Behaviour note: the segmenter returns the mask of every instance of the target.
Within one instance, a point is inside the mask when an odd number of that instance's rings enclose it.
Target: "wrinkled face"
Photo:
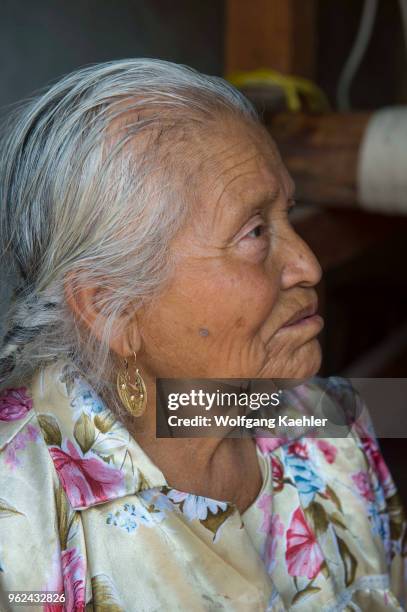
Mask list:
[[[247,124],[234,118],[226,118],[200,139],[199,153],[195,152],[194,159],[199,161],[194,178],[195,186],[189,219],[172,244],[174,267],[172,279],[157,299],[142,310],[139,317],[143,346],[137,357],[140,368],[146,368],[151,376],[184,378],[193,377],[301,378],[315,374],[320,366],[321,355],[317,335],[322,330],[322,319],[316,314],[317,302],[315,287],[321,276],[320,266],[311,251],[290,225],[289,212],[293,204],[294,186],[269,136],[262,127]]]

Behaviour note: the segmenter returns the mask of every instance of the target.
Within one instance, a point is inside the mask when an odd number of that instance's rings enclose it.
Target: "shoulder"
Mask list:
[[[34,506],[41,507],[46,503],[49,508],[49,494],[53,492],[57,483],[55,471],[44,437],[37,413],[34,409],[32,398],[27,387],[20,387],[6,389],[0,393],[0,490],[4,491],[8,498],[19,505],[21,513],[25,515],[32,513]],[[47,501],[41,504],[45,496]],[[0,519],[2,511],[0,507]]]
[[[11,470],[23,466],[24,459],[28,454],[32,460],[33,455],[39,456],[43,453],[47,457],[49,456],[37,413],[34,409],[34,403],[28,387],[23,386],[16,388],[9,388],[0,392],[0,457]]]
[[[0,394],[0,566],[3,584],[10,589],[40,590],[44,588],[49,562],[59,547],[55,493],[58,488],[58,482],[50,455],[47,448],[30,393],[26,387],[5,389]],[[35,563],[35,571],[32,564],[27,565],[27,554]]]
[[[367,407],[358,390],[353,385],[351,380],[343,377],[333,376],[324,378],[316,376],[307,381],[304,386],[309,397],[308,409],[313,413],[327,418],[325,431],[320,434],[335,438],[357,437],[362,420],[371,431],[374,437],[373,431]]]
[[[325,378],[315,377],[309,383],[315,385],[320,389],[322,397],[329,413],[329,406],[334,405],[337,411],[333,418],[342,418],[342,423],[347,425],[343,436],[352,438],[362,450],[372,467],[377,471],[379,460],[380,450],[373,423],[369,413],[368,407],[359,392],[352,384],[351,380],[337,376]],[[377,462],[372,462],[374,456]]]
[[[0,392],[0,458],[4,463],[1,469],[9,468],[12,472],[18,467],[22,467],[27,456],[32,459],[33,455],[48,455],[38,417],[33,407],[33,400],[26,386],[15,388],[9,388]]]
[[[33,403],[26,387],[20,387],[18,388],[9,388],[0,392],[0,451],[6,447],[27,423],[31,421],[34,415],[32,409]]]
[[[343,437],[344,449],[347,441],[358,448],[360,455],[360,471],[354,478],[361,474],[367,474],[372,482],[374,490],[380,491],[383,498],[388,499],[392,498],[397,492],[393,479],[381,452],[380,445],[366,402],[349,379],[338,377],[321,378],[315,377],[312,382],[318,385],[325,397],[334,403],[341,415],[346,426]],[[348,452],[348,462],[353,459],[356,463],[358,455]],[[346,469],[351,470],[352,466],[350,462]]]
[[[317,419],[323,419],[324,424],[322,429],[316,434],[334,438],[345,437],[350,433],[354,424],[364,409],[364,405],[359,394],[348,379],[335,376],[325,378],[316,376],[284,390],[282,397],[282,405],[284,409],[298,412],[299,414]],[[302,435],[307,435],[307,432],[315,429],[311,423],[307,431],[305,427]]]
[[[358,391],[354,387],[349,379],[338,376],[332,376],[324,378],[316,376],[311,379],[309,384],[318,387],[323,395],[341,409],[348,422],[352,423],[358,418],[363,407],[363,401]]]

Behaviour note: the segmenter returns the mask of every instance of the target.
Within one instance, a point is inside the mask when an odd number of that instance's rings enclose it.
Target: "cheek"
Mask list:
[[[238,336],[247,339],[253,335],[270,315],[278,294],[278,280],[273,278],[272,274],[266,274],[260,266],[246,265],[218,265],[214,262],[207,270],[198,270],[192,275],[189,270],[184,274],[179,274],[172,284],[149,309],[148,316],[143,324],[146,339],[158,346],[177,346],[181,348],[196,342],[201,346],[209,340],[212,347],[221,342]]]
[[[221,274],[214,274],[202,275],[199,282],[189,296],[190,303],[195,319],[195,327],[204,327],[211,331],[224,334],[230,328],[238,329],[244,334],[249,334],[258,329],[270,314],[278,295],[278,283],[271,276],[267,276],[260,266],[246,265],[241,265],[237,267],[230,265],[223,268]]]
[[[251,275],[248,284],[242,283],[240,295],[240,304],[237,300],[239,310],[245,318],[247,322],[247,331],[252,334],[256,333],[272,315],[273,310],[277,301],[279,293],[278,284],[272,282],[261,273],[255,276]]]

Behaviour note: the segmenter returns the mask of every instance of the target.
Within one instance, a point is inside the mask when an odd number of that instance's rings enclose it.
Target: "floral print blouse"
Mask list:
[[[255,441],[264,484],[256,499],[242,515],[233,504],[198,496],[170,488],[163,475],[87,383],[66,364],[56,363],[38,372],[30,386],[5,390],[0,397],[0,602],[7,607],[8,591],[51,591],[65,594],[65,603],[30,606],[26,610],[139,612],[174,611],[225,611],[402,610],[404,594],[405,527],[397,493],[367,420],[352,429],[347,437],[331,439],[302,437],[289,441],[259,435]],[[8,609],[25,610],[22,605]]]

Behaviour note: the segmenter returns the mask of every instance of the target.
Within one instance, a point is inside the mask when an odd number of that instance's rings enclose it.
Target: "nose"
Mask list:
[[[281,289],[288,289],[295,286],[300,286],[305,288],[317,286],[322,276],[322,270],[320,265],[314,254],[309,247],[299,235],[295,232],[293,228],[290,228],[290,235],[285,242],[282,250],[281,257],[282,268],[281,277]]]

